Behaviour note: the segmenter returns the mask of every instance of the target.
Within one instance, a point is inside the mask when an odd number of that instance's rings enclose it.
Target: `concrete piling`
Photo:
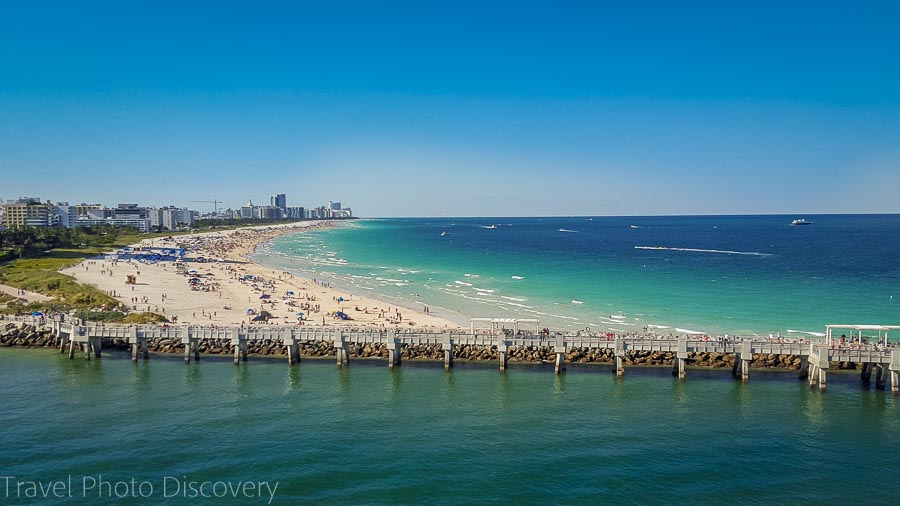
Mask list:
[[[449,333],[445,333],[443,337],[442,343],[442,347],[444,362],[444,367],[446,371],[453,367],[453,342],[451,338]]]
[[[499,370],[504,373],[508,364],[508,345],[506,341],[501,341],[497,347],[499,359]]]
[[[392,369],[396,366],[400,366],[402,362],[402,344],[400,340],[395,338],[387,342],[387,347],[389,358],[389,368]]]

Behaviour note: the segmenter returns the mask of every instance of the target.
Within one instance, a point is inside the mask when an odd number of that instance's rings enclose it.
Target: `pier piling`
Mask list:
[[[508,362],[508,345],[506,340],[499,342],[497,346],[498,353],[499,359],[499,369],[501,372],[505,372]]]
[[[348,345],[344,339],[343,333],[342,332],[337,335],[334,338],[333,344],[336,352],[336,364],[338,368],[349,365],[349,352]]]
[[[624,340],[616,338],[615,343],[615,352],[614,350],[615,358],[615,365],[614,372],[617,377],[623,377],[624,375],[625,344]]]
[[[805,356],[801,356],[801,360],[799,373],[798,378],[800,380],[804,380],[808,379],[809,373],[809,364],[808,357],[804,355]]]
[[[402,345],[400,340],[395,337],[392,340],[388,341],[387,346],[389,357],[389,368],[392,369],[396,366],[400,366],[402,362]]]
[[[873,363],[869,362],[861,364],[861,374],[860,378],[864,386],[865,385],[869,385],[871,382],[871,376],[873,369]]]
[[[442,346],[443,355],[444,359],[444,367],[446,371],[453,367],[453,343],[449,333],[445,333],[443,337]]]

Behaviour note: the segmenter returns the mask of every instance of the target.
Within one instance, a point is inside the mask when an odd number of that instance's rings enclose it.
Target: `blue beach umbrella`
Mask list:
[[[249,315],[255,314],[256,312],[255,310],[251,308],[246,311],[246,314]]]
[[[32,313],[32,316],[43,316],[43,313],[39,311],[36,311]]]

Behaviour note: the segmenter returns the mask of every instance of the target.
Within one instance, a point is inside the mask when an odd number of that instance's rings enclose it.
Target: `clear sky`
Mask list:
[[[185,2],[0,0],[0,198],[35,196],[55,200],[211,207],[189,201],[219,199],[232,207],[282,191],[291,205],[317,205],[332,200],[349,204],[362,216],[587,215],[869,212],[900,212],[900,2],[892,1],[718,1],[514,2],[454,1],[366,2]]]

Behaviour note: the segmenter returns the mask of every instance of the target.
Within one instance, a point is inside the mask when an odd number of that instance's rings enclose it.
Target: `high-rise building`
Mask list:
[[[276,207],[280,208],[285,215],[287,211],[286,200],[286,194],[276,194],[271,196],[270,201],[270,205]]]

